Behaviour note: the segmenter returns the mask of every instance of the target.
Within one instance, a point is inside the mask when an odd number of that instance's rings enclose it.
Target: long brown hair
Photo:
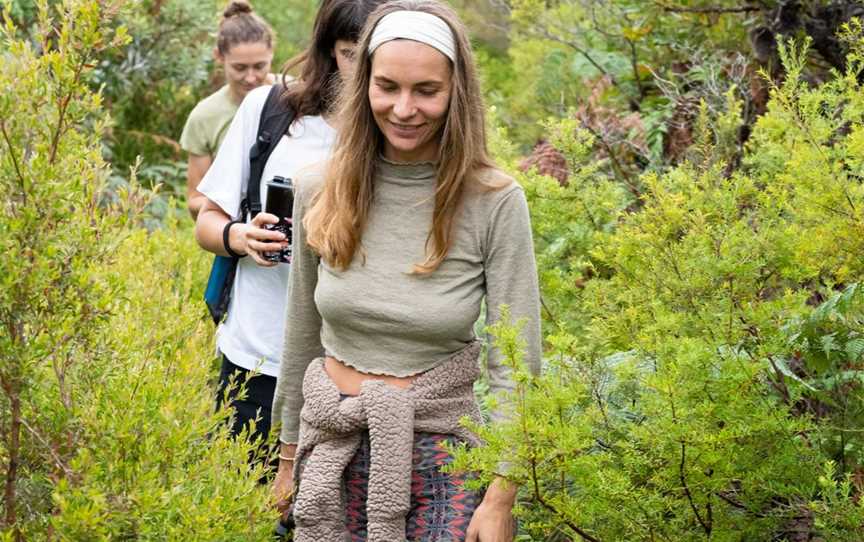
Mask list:
[[[329,265],[346,270],[359,247],[374,194],[373,180],[376,170],[376,163],[383,151],[383,135],[375,123],[368,96],[372,67],[372,56],[368,54],[368,46],[374,29],[383,16],[396,11],[421,11],[437,16],[449,26],[455,39],[456,59],[452,64],[451,94],[445,121],[439,136],[437,180],[431,229],[426,244],[426,260],[414,265],[414,273],[427,274],[437,269],[449,251],[454,223],[467,183],[480,183],[479,172],[494,166],[487,152],[483,102],[470,45],[465,28],[451,8],[436,0],[392,0],[377,9],[370,17],[358,46],[354,77],[344,90],[339,122],[340,128],[333,154],[328,166],[323,190],[316,198],[304,221],[308,233],[307,242]]]
[[[369,14],[385,0],[322,0],[314,22],[312,38],[307,49],[287,62],[283,68],[282,76],[286,89],[281,98],[295,111],[297,117],[308,115],[321,115],[331,110],[341,88],[338,67],[332,52],[337,40],[357,41]],[[289,72],[299,66],[301,71],[297,81],[291,84],[285,84]]]

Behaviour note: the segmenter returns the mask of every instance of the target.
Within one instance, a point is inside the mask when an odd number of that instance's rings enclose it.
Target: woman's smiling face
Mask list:
[[[237,44],[231,47],[229,51],[223,55],[216,51],[216,59],[223,64],[227,82],[233,98],[239,104],[250,91],[265,83],[270,70],[273,53],[272,48],[264,42],[250,42]]]
[[[375,122],[384,136],[384,157],[397,162],[411,162],[435,160],[438,154],[441,128],[446,118],[450,101],[452,68],[449,59],[443,54],[429,45],[405,39],[398,39],[383,44],[374,51],[368,95]]]

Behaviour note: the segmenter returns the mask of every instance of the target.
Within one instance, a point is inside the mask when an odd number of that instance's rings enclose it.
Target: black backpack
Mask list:
[[[270,90],[260,116],[256,141],[250,150],[250,174],[246,184],[246,196],[240,203],[241,218],[248,214],[250,219],[262,211],[260,184],[265,165],[273,151],[296,117],[295,111],[280,99],[285,87],[281,84],[274,84]],[[204,295],[205,302],[215,323],[219,324],[227,313],[233,283],[239,258],[217,255],[214,260]]]
[[[264,105],[260,118],[256,141],[250,150],[250,173],[246,187],[246,197],[241,203],[241,216],[250,213],[250,220],[262,211],[260,188],[260,183],[266,163],[275,148],[284,134],[285,135],[296,116],[294,111],[280,98],[284,89],[284,85],[276,83],[272,86]]]

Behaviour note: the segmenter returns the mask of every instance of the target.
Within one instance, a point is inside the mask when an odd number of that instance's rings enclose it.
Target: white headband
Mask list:
[[[455,41],[451,28],[440,18],[427,12],[402,10],[389,13],[380,19],[373,32],[369,45],[368,54],[372,55],[377,48],[387,42],[398,39],[406,39],[426,44],[436,49],[449,58],[452,62],[456,63],[456,52]]]

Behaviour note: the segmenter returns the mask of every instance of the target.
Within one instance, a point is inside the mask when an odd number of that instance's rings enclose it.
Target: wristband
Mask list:
[[[244,220],[233,220],[228,222],[223,229],[223,246],[228,255],[234,258],[241,258],[245,256],[237,253],[231,249],[229,242],[230,229],[233,225],[238,224],[244,223]]]

